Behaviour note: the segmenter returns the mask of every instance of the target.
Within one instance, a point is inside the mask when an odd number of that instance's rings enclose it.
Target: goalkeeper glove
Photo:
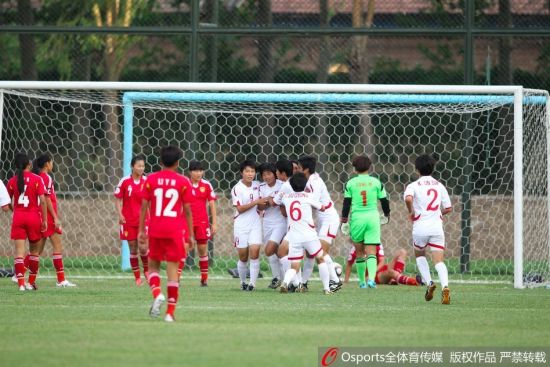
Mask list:
[[[341,231],[345,236],[346,234],[346,236],[350,234],[350,227],[349,223],[343,223],[341,226]]]

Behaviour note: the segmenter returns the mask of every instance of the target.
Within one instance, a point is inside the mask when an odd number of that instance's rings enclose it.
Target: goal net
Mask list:
[[[0,178],[5,182],[14,174],[13,157],[21,150],[33,155],[48,151],[54,158],[54,177],[64,231],[63,240],[66,272],[70,275],[115,275],[121,272],[121,243],[118,238],[118,220],[112,193],[120,178],[129,171],[131,154],[145,154],[147,172],[158,170],[158,147],[169,144],[180,146],[184,152],[182,172],[191,158],[201,160],[208,166],[205,176],[213,185],[218,195],[219,232],[210,245],[213,274],[222,275],[235,266],[237,258],[233,245],[230,188],[240,179],[238,167],[241,161],[251,158],[260,163],[311,155],[318,159],[318,171],[326,183],[339,212],[342,204],[343,185],[353,174],[351,162],[354,155],[367,153],[374,163],[372,174],[380,178],[388,192],[392,211],[391,222],[382,228],[382,241],[388,258],[397,248],[406,248],[410,255],[406,272],[416,272],[411,245],[411,228],[403,201],[404,187],[415,179],[414,160],[421,153],[433,153],[439,161],[434,176],[445,184],[451,196],[454,211],[443,220],[447,243],[446,255],[451,280],[515,282],[516,286],[546,284],[550,277],[549,220],[549,120],[548,92],[524,89],[514,105],[514,89],[445,87],[381,86],[324,86],[310,87],[286,85],[249,86],[178,84],[159,90],[163,86],[116,83],[108,86],[91,83],[71,89],[71,83],[30,88],[12,83],[4,87],[0,84],[1,127],[0,152]],[[13,247],[9,240],[10,215],[0,215],[0,268],[12,268]],[[330,252],[343,265],[352,244],[340,233]],[[50,244],[41,260],[41,275],[52,272]],[[268,263],[264,261],[261,267],[265,273]]]

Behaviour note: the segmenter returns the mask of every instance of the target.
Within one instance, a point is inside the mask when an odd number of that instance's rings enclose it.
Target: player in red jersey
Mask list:
[[[122,178],[116,188],[114,194],[115,198],[115,204],[119,218],[120,230],[120,239],[128,242],[130,253],[130,264],[135,277],[135,282],[139,287],[142,283],[139,266],[138,251],[141,259],[144,275],[147,279],[148,267],[148,246],[147,242],[138,244],[138,234],[139,218],[141,207],[141,192],[146,179],[144,175],[145,163],[145,157],[141,155],[137,155],[132,158],[131,163],[131,174]]]
[[[178,298],[179,286],[178,263],[185,257],[184,238],[189,238],[190,245],[193,246],[195,242],[193,232],[189,233],[188,228],[192,228],[191,200],[192,202],[191,184],[188,178],[178,173],[178,164],[184,153],[174,145],[161,148],[160,159],[163,169],[150,175],[144,185],[142,193],[143,198],[139,222],[139,241],[144,244],[149,236],[149,272],[148,279],[154,300],[150,310],[150,317],[159,317],[160,309],[165,300],[165,296],[161,292],[159,272],[161,262],[166,261],[168,282],[167,286],[168,304],[165,321],[174,322],[174,314]],[[149,209],[149,222],[148,235],[145,231],[145,220]]]
[[[401,284],[413,286],[422,285],[418,276],[415,278],[403,274],[406,265],[407,253],[405,249],[400,248],[395,251],[392,258],[389,263],[385,263],[384,250],[382,244],[377,247],[377,271],[375,279],[376,284],[385,284],[394,285]],[[348,256],[344,282],[348,283],[351,272],[351,269],[356,259],[355,247],[352,247]]]
[[[45,197],[46,192],[43,181],[40,177],[31,172],[31,163],[27,155],[23,153],[18,153],[15,157],[15,163],[17,174],[8,181],[7,189],[10,196],[13,200],[13,219],[11,229],[11,239],[14,240],[15,250],[14,268],[20,290],[36,290],[37,288],[35,283],[39,267],[39,243],[43,233],[47,228],[47,209]],[[29,262],[29,274],[28,283],[26,286],[24,281],[25,269],[24,261],[25,251],[25,243],[28,238],[30,251]]]
[[[216,203],[217,197],[210,182],[204,179],[204,167],[200,161],[191,161],[189,164],[189,173],[192,186],[191,190],[193,198],[191,206],[193,221],[193,231],[197,245],[199,260],[199,266],[201,273],[201,286],[207,286],[209,262],[208,253],[208,242],[217,231],[217,222]],[[212,220],[211,225],[210,223],[206,207],[207,202]]]
[[[61,240],[62,229],[60,220],[58,215],[57,199],[52,178],[49,174],[53,171],[53,162],[52,157],[48,154],[42,154],[36,158],[33,164],[33,172],[41,177],[44,183],[46,190],[45,197],[47,208],[47,228],[45,232],[42,232],[42,238],[39,243],[39,255],[42,256],[47,238],[49,238],[52,244],[53,249],[52,260],[57,276],[57,287],[75,287],[75,284],[65,279],[63,260],[63,248]]]

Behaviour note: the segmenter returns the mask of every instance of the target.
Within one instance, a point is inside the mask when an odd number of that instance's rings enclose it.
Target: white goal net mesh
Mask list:
[[[211,243],[212,274],[222,274],[234,267],[237,258],[232,239],[232,212],[229,189],[239,180],[238,164],[249,157],[259,163],[312,155],[318,159],[318,171],[326,183],[339,212],[341,208],[343,185],[352,174],[351,160],[355,154],[367,153],[374,162],[372,174],[380,178],[389,194],[393,220],[382,228],[382,240],[388,255],[401,246],[411,252],[411,227],[402,198],[405,186],[415,179],[414,160],[419,153],[433,153],[439,161],[434,176],[447,185],[455,209],[444,221],[449,272],[452,279],[512,282],[513,275],[513,195],[514,149],[513,96],[492,95],[474,96],[452,95],[380,95],[352,102],[351,94],[324,96],[290,93],[225,93],[218,100],[214,94],[145,92],[125,107],[124,91],[88,90],[3,90],[0,168],[0,178],[5,182],[14,174],[13,161],[16,152],[25,151],[33,156],[46,151],[53,156],[55,167],[53,174],[64,228],[63,241],[67,275],[111,275],[121,272],[120,245],[113,191],[123,172],[124,115],[132,109],[132,153],[147,156],[146,173],[159,169],[157,156],[160,146],[171,144],[179,145],[186,153],[180,169],[185,170],[190,159],[202,160],[208,167],[204,178],[210,180],[218,194],[219,233]],[[524,274],[528,284],[543,284],[549,279],[548,134],[548,93],[525,89],[523,111]],[[9,240],[10,215],[0,215],[0,268],[12,268],[14,248]],[[339,233],[331,252],[342,265],[351,245],[349,240]],[[53,272],[48,244],[41,263],[41,274]],[[412,255],[405,271],[416,272]],[[265,260],[261,269],[268,270]]]

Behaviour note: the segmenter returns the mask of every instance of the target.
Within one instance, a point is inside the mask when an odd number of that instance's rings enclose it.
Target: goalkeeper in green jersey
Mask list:
[[[356,268],[359,279],[359,288],[377,288],[374,278],[377,268],[377,259],[376,255],[377,247],[381,242],[380,228],[381,220],[378,210],[377,204],[380,200],[386,223],[389,219],[390,209],[386,192],[382,184],[377,178],[372,177],[367,173],[372,163],[367,156],[358,156],[353,159],[352,163],[357,175],[348,181],[345,186],[344,200],[341,220],[343,224],[342,231],[345,235],[349,234],[357,252]],[[366,281],[365,275],[366,268],[369,274],[374,275]],[[348,224],[349,211],[351,210],[351,219]]]

